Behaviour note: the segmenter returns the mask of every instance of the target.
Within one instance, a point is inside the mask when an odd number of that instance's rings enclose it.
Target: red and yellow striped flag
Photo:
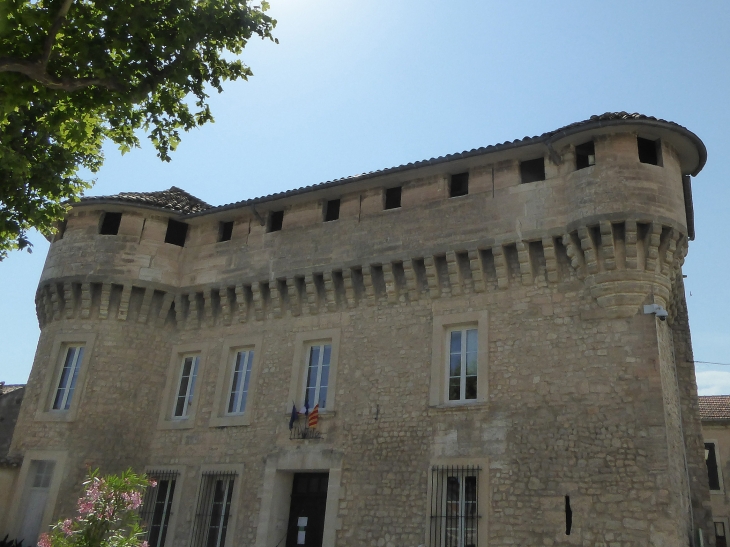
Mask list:
[[[318,423],[318,403],[312,410],[309,415],[308,420],[308,427],[311,428],[316,428]]]

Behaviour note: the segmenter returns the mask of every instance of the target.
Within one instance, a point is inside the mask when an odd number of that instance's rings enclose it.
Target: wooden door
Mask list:
[[[293,481],[286,547],[322,547],[328,481],[328,473],[296,473]]]

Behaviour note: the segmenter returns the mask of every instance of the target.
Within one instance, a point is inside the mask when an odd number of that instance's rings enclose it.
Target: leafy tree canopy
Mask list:
[[[271,33],[277,22],[265,13],[269,6],[264,0],[254,7],[248,0],[0,0],[0,260],[12,249],[29,247],[27,232],[32,226],[49,235],[66,213],[65,201],[75,201],[90,184],[79,176],[80,167],[96,173],[103,161],[102,142],[109,138],[124,152],[140,145],[135,130],[145,130],[162,160],[167,161],[180,140],[180,133],[213,120],[205,92],[211,87],[221,93],[223,80],[247,79],[253,72],[236,57],[253,35],[277,41]]]

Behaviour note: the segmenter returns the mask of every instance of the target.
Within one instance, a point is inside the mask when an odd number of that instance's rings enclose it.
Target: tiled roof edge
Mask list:
[[[190,218],[259,204],[370,179],[473,157],[541,143],[547,144],[576,133],[592,129],[628,124],[639,124],[673,130],[688,138],[697,148],[699,159],[697,167],[691,174],[696,175],[704,166],[707,156],[706,147],[699,137],[685,127],[673,122],[637,113],[617,112],[608,112],[600,115],[595,115],[586,120],[573,123],[558,129],[535,136],[455,153],[333,180],[259,197],[217,206],[212,206],[183,190],[174,186],[167,190],[144,193],[126,193],[110,196],[94,196],[81,198],[80,204],[92,203],[97,204],[128,203],[140,207],[177,213],[181,217]],[[200,204],[200,210],[188,213],[169,206],[160,206],[145,202],[141,197],[170,191],[182,194],[189,199]]]
[[[702,422],[726,422],[730,421],[730,395],[710,395],[708,396],[698,396],[699,413]]]
[[[694,176],[703,168],[707,157],[706,147],[699,137],[688,129],[677,123],[637,113],[617,112],[611,112],[600,115],[595,115],[587,120],[570,124],[556,130],[533,136],[461,152],[409,163],[393,167],[324,182],[295,189],[214,207],[184,216],[195,217],[258,204],[307,193],[313,191],[334,187],[381,176],[444,163],[460,159],[464,159],[488,153],[492,153],[540,143],[547,144],[575,133],[597,128],[639,123],[645,125],[666,128],[680,132],[697,146],[699,157],[698,165],[692,174]]]
[[[204,211],[214,207],[201,199],[180,188],[172,185],[170,189],[150,192],[123,192],[119,194],[108,196],[94,196],[82,197],[78,203],[85,204],[89,203],[100,204],[107,204],[112,203],[119,204],[123,204],[127,203],[139,207],[162,211],[171,211],[183,215],[189,215]],[[176,204],[169,201],[164,205],[158,205],[153,203],[158,197],[160,202],[165,200],[161,197],[165,194],[170,194],[185,198],[190,204],[191,208],[195,208],[200,209],[188,214]]]

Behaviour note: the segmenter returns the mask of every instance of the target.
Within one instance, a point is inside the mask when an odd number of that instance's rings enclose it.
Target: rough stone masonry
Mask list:
[[[276,546],[304,544],[334,546],[590,546],[601,547],[714,545],[681,266],[694,233],[689,179],[703,168],[707,150],[696,135],[674,123],[636,114],[608,113],[545,134],[214,208],[179,189],[88,198],[74,205],[51,246],[35,300],[41,335],[10,452],[23,461],[15,486],[8,532],[14,538],[29,521],[29,485],[42,462],[55,461],[38,529],[73,513],[87,465],[114,473],[129,468],[175,479],[165,537],[154,545]],[[289,427],[292,405],[301,410],[310,391],[319,393],[318,437],[300,438]],[[310,499],[322,510],[300,522],[296,483],[326,475],[326,490]],[[654,303],[669,313],[666,322],[643,309]],[[65,370],[74,374],[75,386],[64,383]],[[216,507],[214,489],[228,501]],[[314,348],[328,355],[316,363]]]

